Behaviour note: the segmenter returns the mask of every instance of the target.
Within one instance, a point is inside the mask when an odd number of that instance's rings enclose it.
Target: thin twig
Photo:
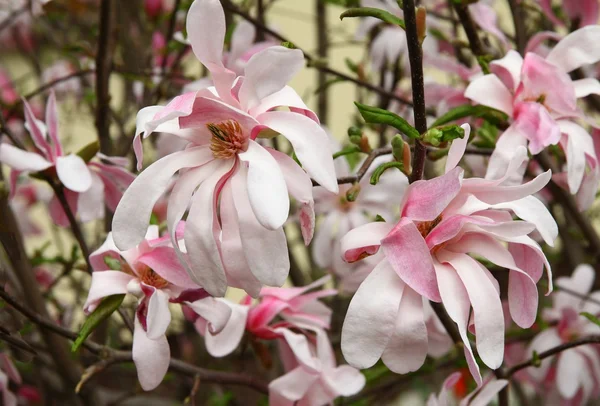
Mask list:
[[[162,59],[161,66],[161,71],[164,77],[167,67],[168,55],[169,44],[173,36],[177,19],[177,15],[181,1],[182,0],[175,0],[171,16],[169,20],[169,23],[165,37],[166,50],[165,54]]]
[[[513,375],[517,372],[523,369],[528,367],[533,366],[540,360],[553,356],[562,352],[582,345],[595,344],[600,344],[600,335],[594,335],[585,337],[566,343],[557,346],[546,351],[539,353],[534,359],[533,357],[527,361],[516,365],[510,368],[506,373],[506,377],[510,378]]]
[[[392,150],[391,145],[387,147],[379,148],[372,150],[354,176],[352,175],[338,178],[337,180],[338,184],[342,184],[359,182],[365,175],[369,169],[374,160],[378,157],[382,155],[391,154]],[[312,179],[313,186],[319,186],[319,183]]]
[[[212,383],[245,386],[252,388],[262,393],[267,394],[268,390],[267,384],[253,376],[236,373],[217,371],[201,368],[177,359],[171,358],[170,363],[170,369],[176,372],[192,377],[199,376],[203,382]],[[44,329],[49,330],[73,341],[78,337],[77,333],[56,324],[47,318],[40,315],[17,301],[0,286],[0,297],[8,304],[21,313],[32,322]],[[119,363],[132,362],[133,360],[131,351],[114,350],[88,340],[83,342],[82,346],[94,354],[112,364]]]

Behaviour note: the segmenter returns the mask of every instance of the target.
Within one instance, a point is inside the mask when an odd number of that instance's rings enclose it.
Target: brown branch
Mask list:
[[[12,23],[16,21],[20,14],[27,12],[29,8],[29,7],[28,3],[26,5],[22,7],[11,12],[5,19],[0,22],[0,33],[5,29],[11,26]]]
[[[404,17],[406,26],[406,32],[407,42],[411,72],[412,97],[414,105],[413,108],[415,127],[420,134],[424,134],[427,130],[424,87],[423,68],[423,54],[418,32],[415,4],[414,0],[406,0],[403,4]],[[424,170],[427,149],[420,140],[415,140],[415,143],[413,152],[412,169],[410,180],[412,182],[422,179]]]
[[[566,343],[557,346],[553,348],[538,354],[537,357],[516,365],[512,367],[507,371],[505,375],[509,378],[517,372],[525,368],[532,366],[536,364],[538,360],[542,360],[549,357],[553,356],[562,352],[582,345],[593,344],[600,344],[600,335],[593,335],[591,336],[585,337]]]
[[[175,0],[172,13],[170,18],[169,23],[165,37],[166,51],[161,63],[161,71],[164,77],[167,66],[168,55],[169,43],[173,36],[177,19],[177,14],[180,6],[181,0]]]
[[[327,14],[328,7],[327,6],[325,0],[315,0],[316,8],[315,13],[316,19],[317,41],[317,55],[322,60],[327,60],[328,56],[329,39],[328,37]],[[317,96],[317,115],[322,123],[327,124],[328,122],[328,113],[329,95],[328,86],[326,86],[327,78],[327,74],[322,71],[318,71],[317,78],[317,88],[320,90]]]
[[[112,155],[112,143],[110,135],[110,105],[109,82],[111,72],[113,55],[116,42],[117,30],[115,23],[115,7],[116,5],[114,0],[102,0],[100,8],[100,17],[98,39],[98,48],[95,62],[96,70],[96,98],[97,102],[96,107],[95,124],[97,129],[100,146],[100,151],[107,155]]]
[[[515,31],[515,40],[517,49],[520,54],[524,55],[528,39],[527,34],[525,22],[525,11],[520,3],[515,0],[508,0],[509,5],[513,19],[514,23]]]
[[[469,45],[471,50],[473,54],[476,58],[485,56],[485,52],[481,41],[477,32],[476,26],[468,9],[468,5],[460,4],[454,0],[453,2],[454,8],[461,23],[468,39]]]
[[[170,363],[170,369],[181,374],[193,377],[199,376],[203,382],[210,383],[224,384],[250,387],[264,394],[268,394],[268,387],[266,383],[252,376],[236,373],[217,371],[201,368],[177,359],[171,358]],[[8,304],[18,311],[35,324],[39,326],[44,330],[51,331],[73,341],[78,337],[77,333],[56,324],[46,317],[44,317],[22,304],[0,287],[0,297]],[[117,363],[132,362],[132,353],[129,351],[115,350],[90,341],[84,341],[82,346],[92,353],[100,357],[108,363]]]

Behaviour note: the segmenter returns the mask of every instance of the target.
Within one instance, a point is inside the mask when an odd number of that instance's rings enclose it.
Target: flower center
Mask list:
[[[210,148],[215,158],[220,159],[230,159],[238,153],[247,149],[248,144],[248,140],[243,134],[242,128],[238,122],[233,120],[229,120],[216,124],[208,123],[207,127],[212,134]]]
[[[418,230],[424,239],[425,238],[426,238],[431,231],[442,221],[442,216],[441,214],[433,220],[431,221],[425,221],[421,222],[416,225]]]
[[[152,286],[158,289],[164,288],[170,283],[164,279],[149,267],[145,265],[141,264],[137,272],[139,277],[140,281],[147,285]]]

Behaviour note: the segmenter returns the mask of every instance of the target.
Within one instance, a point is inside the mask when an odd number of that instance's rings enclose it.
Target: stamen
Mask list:
[[[138,274],[140,281],[147,285],[152,286],[158,289],[164,288],[170,283],[164,279],[149,267],[142,264],[138,270]]]
[[[216,124],[210,123],[206,125],[213,136],[211,140],[210,148],[215,158],[222,159],[230,159],[238,153],[247,149],[248,141],[244,135],[240,125],[237,121],[231,120],[230,120]]]

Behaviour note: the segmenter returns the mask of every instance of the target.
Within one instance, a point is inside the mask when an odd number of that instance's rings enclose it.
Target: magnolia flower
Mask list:
[[[31,214],[31,209],[39,202],[48,202],[51,198],[47,192],[52,193],[47,189],[42,189],[32,182],[26,182],[28,183],[18,185],[15,194],[9,203],[14,212],[19,225],[19,228],[25,236],[41,235],[42,231]]]
[[[289,192],[300,204],[302,230],[306,243],[312,238],[314,219],[311,177],[334,193],[338,190],[330,149],[325,131],[318,125],[318,120],[293,90],[285,85],[304,64],[302,52],[278,46],[268,48],[254,55],[245,67],[244,76],[239,78],[222,64],[222,51],[225,32],[224,12],[219,0],[196,0],[190,8],[187,19],[187,32],[195,54],[211,73],[215,87],[178,96],[166,106],[146,107],[137,116],[138,129],[134,147],[141,165],[141,132],[146,136],[153,131],[172,132],[191,141],[186,149],[158,160],[140,174],[125,193],[114,216],[113,229],[116,246],[127,250],[142,240],[154,204],[162,194],[176,172],[180,172],[169,199],[167,224],[172,237],[178,224],[189,207],[184,238],[190,261],[183,263],[192,279],[214,296],[223,296],[228,286],[240,287],[256,298],[262,285],[281,286],[287,277],[289,262],[285,237],[282,226],[289,216]],[[279,132],[289,140],[306,172],[290,157],[278,151],[261,146],[256,140],[257,135],[268,137]],[[291,111],[270,111],[279,106],[288,106]]]
[[[66,189],[78,193],[86,192],[92,185],[92,177],[83,159],[77,155],[71,154],[65,156],[58,135],[58,118],[55,95],[51,93],[47,103],[45,124],[35,118],[29,104],[24,100],[24,113],[27,127],[35,146],[35,152],[24,151],[10,144],[0,144],[0,161],[12,168],[11,177],[11,194],[16,192],[16,182],[20,173],[37,172],[51,168]]]
[[[561,277],[556,280],[556,285],[566,291],[560,290],[553,295],[553,308],[545,309],[542,315],[545,321],[553,325],[537,335],[530,344],[527,353],[531,354],[535,351],[540,353],[560,345],[588,335],[596,335],[600,332],[600,328],[586,318],[580,315],[581,312],[587,312],[600,317],[600,290],[590,294],[595,277],[595,270],[590,265],[579,265],[570,277]],[[559,397],[576,405],[585,405],[590,400],[600,396],[600,349],[598,345],[582,345],[568,350],[562,351],[555,356],[544,359],[538,368],[528,368],[527,372],[546,392],[550,389],[557,388]]]
[[[597,24],[600,12],[600,6],[597,0],[564,0],[559,3],[569,21],[567,22],[560,19],[555,13],[552,7],[552,0],[537,0],[542,10],[548,19],[553,23],[560,26],[564,26],[571,25],[571,22],[577,22],[578,27]]]
[[[501,390],[505,388],[508,384],[508,380],[500,380],[490,379],[480,388],[478,388],[460,401],[459,406],[487,406]],[[452,374],[443,382],[441,391],[438,396],[431,394],[427,402],[427,406],[449,406],[454,404],[450,402],[450,395],[449,391],[453,389],[461,379],[460,371]]]
[[[568,186],[573,195],[583,187],[580,206],[587,208],[593,200],[600,178],[600,170],[590,136],[587,131],[569,119],[583,117],[577,107],[577,99],[591,94],[600,93],[600,83],[595,79],[588,78],[572,81],[568,73],[582,66],[600,60],[600,48],[595,45],[600,34],[600,26],[589,26],[576,31],[561,40],[545,58],[533,53],[527,53],[523,59],[516,51],[509,51],[505,57],[490,64],[492,73],[475,79],[465,91],[465,96],[476,102],[505,112],[514,121],[500,137],[490,161],[488,175],[490,179],[501,176],[518,146],[528,146],[530,152],[535,155],[542,151],[545,147],[559,143],[566,153]]]
[[[484,266],[468,254],[480,256],[503,268],[510,270],[508,294],[511,316],[519,326],[526,328],[532,325],[536,316],[538,300],[536,282],[540,279],[545,263],[551,288],[550,267],[540,247],[529,235],[537,229],[547,244],[552,245],[557,233],[556,223],[542,203],[532,195],[545,186],[551,175],[549,170],[524,185],[507,186],[502,183],[515,172],[526,158],[525,148],[521,147],[502,178],[493,181],[477,178],[463,179],[463,170],[456,166],[464,153],[471,128],[464,124],[465,136],[453,142],[448,155],[445,175],[429,180],[415,182],[408,187],[401,204],[401,219],[396,225],[378,221],[351,230],[342,240],[342,253],[346,261],[353,262],[377,252],[381,246],[384,257],[359,288],[351,301],[342,331],[342,351],[350,364],[360,368],[369,368],[381,357],[384,363],[395,372],[404,373],[418,369],[426,358],[428,337],[423,314],[423,298],[436,302],[442,302],[451,318],[457,323],[464,345],[465,354],[471,372],[479,385],[483,383],[467,337],[467,328],[474,327],[476,331],[476,346],[483,362],[494,370],[502,364],[504,344],[504,323],[498,283]],[[524,221],[514,221],[511,212],[520,217]],[[474,318],[470,319],[471,306]]]
[[[295,333],[285,328],[276,329],[283,335],[284,340],[280,340],[280,346],[281,358],[288,373],[270,382],[269,387],[269,406],[314,406],[330,404],[339,396],[351,396],[361,391],[366,382],[365,377],[356,369],[348,365],[336,366],[335,354],[327,335],[323,329],[307,327],[315,333],[316,344],[311,337]]]
[[[2,404],[5,406],[17,406],[17,397],[9,390],[9,381],[20,385],[22,382],[20,374],[6,353],[0,353],[0,391],[2,394]]]
[[[469,5],[469,11],[471,12],[473,19],[480,28],[497,38],[505,48],[509,43],[503,31],[499,28],[498,21],[498,15],[492,6],[493,1],[487,1],[483,0]]]
[[[385,25],[373,39],[370,45],[369,54],[372,70],[379,73],[388,63],[393,63],[399,59],[402,53],[406,51],[407,47],[407,43],[405,31],[401,27],[394,25]],[[404,14],[395,0],[361,0],[361,7],[368,7],[382,9],[402,19]],[[366,17],[362,19],[355,35],[357,40],[361,40],[365,39],[372,29],[381,24],[381,20],[374,17]]]
[[[340,185],[339,194],[332,193],[322,187],[316,187],[313,191],[316,215],[322,215],[322,220],[317,228],[312,245],[312,254],[316,264],[320,267],[331,271],[341,278],[341,283],[350,288],[360,283],[372,268],[369,263],[363,263],[352,265],[345,263],[339,255],[340,249],[340,239],[350,230],[371,221],[378,215],[382,216],[386,221],[392,221],[396,214],[394,210],[408,183],[407,177],[399,171],[386,171],[381,177],[377,186],[370,185],[369,180],[372,172],[379,165],[390,160],[390,156],[377,158],[371,166],[371,170],[365,174],[359,183],[360,191],[355,201],[351,202],[346,199],[346,192],[352,187],[357,188],[351,184]],[[337,177],[351,176],[352,171],[348,162],[343,156],[334,161]],[[350,284],[346,283],[347,279],[351,280]],[[335,149],[341,148],[337,144]]]
[[[83,307],[87,314],[94,311],[102,299],[108,296],[120,294],[131,294],[139,298],[135,317],[132,354],[141,386],[145,390],[151,390],[159,385],[168,369],[170,358],[170,349],[165,334],[171,320],[169,302],[185,304],[207,320],[211,332],[218,332],[224,327],[231,314],[229,307],[211,297],[199,286],[192,282],[179,262],[168,237],[159,237],[158,226],[150,226],[143,241],[137,246],[122,252],[114,244],[111,232],[103,245],[90,255],[90,261],[94,270],[88,297]]]
[[[232,314],[223,330],[217,333],[209,331],[206,320],[188,312],[187,316],[193,321],[198,332],[204,336],[207,350],[213,357],[223,357],[233,352],[238,346],[245,331],[260,339],[271,340],[282,337],[278,328],[285,328],[310,326],[327,330],[330,326],[331,310],[317,299],[337,294],[334,289],[326,289],[308,293],[310,291],[326,283],[330,278],[324,277],[304,287],[284,288],[263,288],[260,294],[259,303],[253,305],[251,297],[246,296],[239,305],[220,299],[231,308]],[[276,321],[277,316],[282,320]]]

